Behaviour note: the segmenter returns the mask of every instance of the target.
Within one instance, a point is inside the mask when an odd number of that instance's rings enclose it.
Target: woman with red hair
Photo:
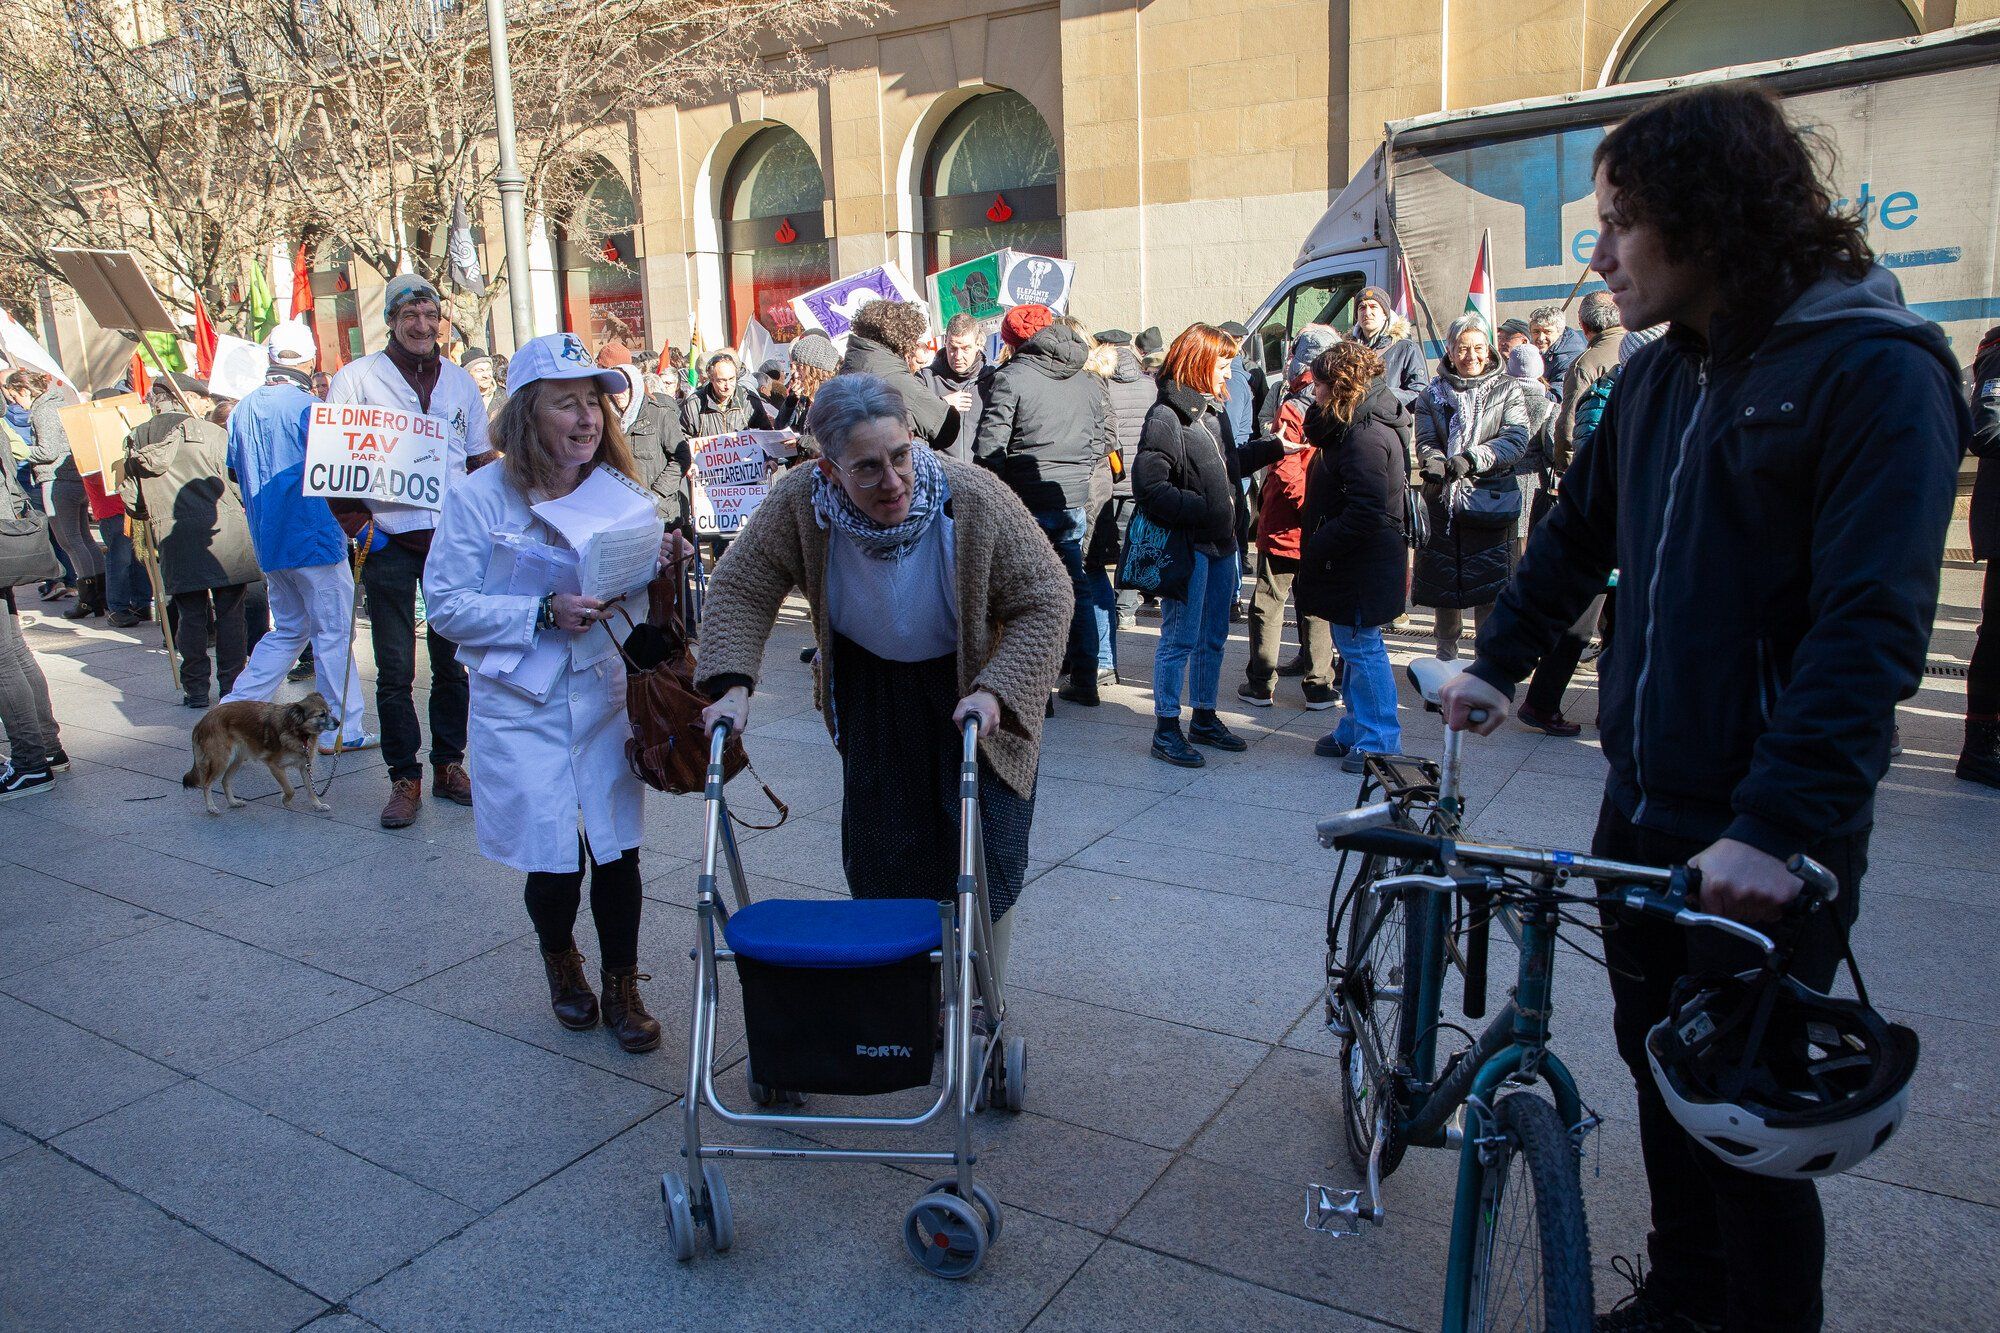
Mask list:
[[[1198,323],[1183,331],[1170,346],[1159,376],[1159,398],[1147,415],[1131,473],[1138,514],[1191,546],[1192,561],[1170,562],[1158,593],[1162,608],[1161,640],[1154,659],[1155,730],[1151,754],[1181,767],[1203,767],[1205,760],[1189,741],[1224,751],[1242,751],[1248,746],[1218,719],[1215,709],[1230,612],[1240,586],[1234,486],[1230,479],[1228,432],[1218,415],[1238,343],[1220,329]],[[1266,466],[1299,447],[1264,438],[1240,450],[1241,476]],[[1183,683],[1194,715],[1184,736],[1179,718]]]

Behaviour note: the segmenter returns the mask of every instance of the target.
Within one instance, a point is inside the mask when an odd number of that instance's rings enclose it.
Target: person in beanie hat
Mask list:
[[[804,333],[790,344],[789,356],[794,375],[801,366],[821,372],[827,378],[839,372],[840,358],[838,351],[825,333],[815,329]]]
[[[414,700],[418,590],[439,511],[385,500],[342,500],[330,502],[336,517],[351,537],[367,540],[369,556],[361,568],[377,674],[376,701],[392,792],[380,818],[383,828],[404,828],[414,821],[422,803],[421,731]],[[444,422],[447,438],[444,495],[467,477],[468,465],[490,454],[487,404],[468,371],[440,356],[439,338],[444,308],[435,288],[419,275],[401,274],[389,280],[383,304],[391,335],[385,348],[348,364],[335,375],[327,395],[329,404],[360,404],[431,416]],[[470,807],[473,787],[463,763],[467,732],[468,682],[452,642],[427,627],[426,642],[431,675],[429,707],[434,796]]]
[[[808,424],[809,409],[819,389],[839,371],[839,355],[830,339],[819,330],[810,330],[793,341],[789,349],[790,368],[786,383],[786,392],[776,411],[776,428],[793,430],[798,436],[798,463],[818,456],[821,452]]]
[[[1269,468],[1260,491],[1256,575],[1247,621],[1251,652],[1244,683],[1237,691],[1237,697],[1257,708],[1273,705],[1284,605],[1295,587],[1304,536],[1302,525],[1307,480],[1316,452],[1309,446],[1280,458]],[[1330,325],[1313,323],[1301,328],[1287,362],[1285,398],[1276,413],[1273,433],[1287,444],[1306,445],[1305,419],[1314,406],[1312,365],[1320,354],[1340,341],[1340,334]],[[1336,706],[1337,661],[1330,626],[1325,619],[1299,614],[1300,651],[1289,674],[1300,674],[1307,709],[1318,711]]]
[[[1158,326],[1150,326],[1138,334],[1133,340],[1134,349],[1149,373],[1156,375],[1164,359],[1165,345],[1163,334]]]
[[[1431,380],[1422,349],[1414,339],[1399,335],[1391,313],[1393,308],[1387,293],[1378,286],[1364,287],[1356,297],[1350,337],[1380,355],[1385,362],[1384,381],[1404,405],[1411,405]]]
[[[1047,306],[1039,304],[1028,304],[1012,307],[1003,318],[1000,331],[1003,342],[1009,347],[1018,349],[1043,329],[1048,327],[1055,322],[1054,312]]]

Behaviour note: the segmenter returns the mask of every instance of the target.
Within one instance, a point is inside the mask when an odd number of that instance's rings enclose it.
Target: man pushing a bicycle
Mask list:
[[[1476,661],[1440,695],[1448,725],[1492,732],[1519,683],[1618,570],[1620,634],[1598,669],[1603,747],[1611,770],[1593,844],[1597,855],[1654,865],[1685,861],[1700,871],[1702,910],[1783,930],[1801,884],[1785,863],[1804,852],[1838,877],[1840,898],[1796,939],[1791,972],[1809,987],[1829,988],[1855,914],[1878,782],[1888,767],[1895,705],[1915,693],[1922,675],[1957,467],[1970,427],[1955,364],[1940,330],[1905,307],[1896,279],[1874,262],[1860,217],[1834,208],[1817,144],[1759,90],[1720,85],[1656,101],[1609,133],[1594,155],[1600,234],[1594,261],[1628,328],[1671,327],[1626,367],[1591,445],[1580,453],[1478,639]],[[1823,1219],[1813,1181],[1744,1172],[1697,1143],[1670,1114],[1648,1065],[1645,1043],[1682,975],[1731,967],[1728,941],[1607,910],[1616,1042],[1637,1083],[1642,1152],[1651,1193],[1650,1276],[1599,1329],[1811,1330],[1822,1324]]]

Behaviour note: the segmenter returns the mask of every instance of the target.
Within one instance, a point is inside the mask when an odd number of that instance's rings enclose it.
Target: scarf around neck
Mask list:
[[[441,355],[434,349],[430,355],[421,357],[408,351],[392,335],[385,349],[386,356],[402,375],[417,396],[421,411],[429,413],[432,395],[441,377]]]
[[[812,480],[812,503],[820,528],[840,531],[869,557],[888,561],[902,558],[922,540],[949,498],[949,483],[932,449],[920,443],[912,445],[912,497],[908,517],[894,527],[882,527],[857,507],[840,484],[815,467]]]

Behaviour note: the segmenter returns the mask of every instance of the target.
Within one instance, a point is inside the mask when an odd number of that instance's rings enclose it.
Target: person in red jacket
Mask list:
[[[1284,610],[1300,562],[1301,516],[1313,448],[1287,454],[1270,467],[1263,482],[1257,532],[1257,574],[1248,620],[1251,651],[1246,681],[1237,691],[1238,698],[1256,707],[1272,706]],[[1273,428],[1278,437],[1290,443],[1304,443],[1304,415],[1312,404],[1312,361],[1341,338],[1332,326],[1311,324],[1300,330],[1287,366],[1287,391]],[[1322,619],[1300,615],[1300,662],[1306,708],[1316,710],[1332,708],[1339,700],[1334,686],[1337,664],[1329,625]]]

